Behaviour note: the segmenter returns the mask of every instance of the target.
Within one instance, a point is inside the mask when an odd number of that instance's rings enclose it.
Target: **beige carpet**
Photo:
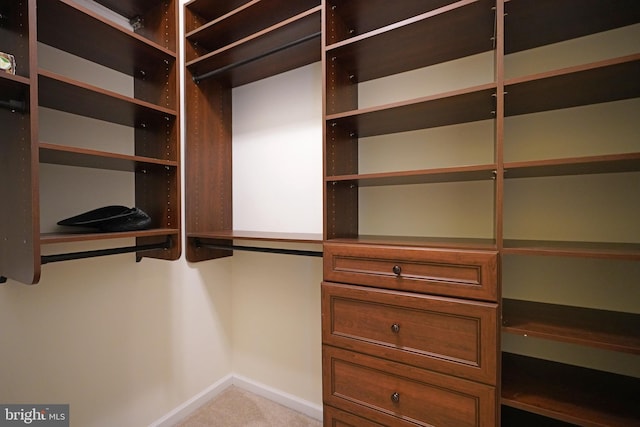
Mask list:
[[[207,426],[228,427],[322,427],[321,422],[269,400],[237,387],[231,386],[202,407],[195,413],[181,423],[177,427],[203,427]]]

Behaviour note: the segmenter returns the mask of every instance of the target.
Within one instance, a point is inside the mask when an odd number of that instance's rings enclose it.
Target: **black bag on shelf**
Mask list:
[[[129,208],[125,206],[112,205],[96,209],[62,220],[57,223],[57,225],[95,228],[105,232],[117,232],[143,230],[149,228],[152,219],[141,209],[135,207]]]

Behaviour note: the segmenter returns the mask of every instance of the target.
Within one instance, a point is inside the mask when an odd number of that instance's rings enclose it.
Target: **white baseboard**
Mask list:
[[[179,406],[161,418],[150,424],[149,427],[173,427],[185,419],[206,403],[222,392],[230,386],[233,385],[263,397],[322,422],[323,412],[322,406],[318,405],[282,391],[254,381],[245,377],[238,375],[229,374]]]
[[[207,388],[198,394],[171,411],[161,418],[150,424],[149,427],[171,427],[176,425],[185,419],[194,412],[209,401],[229,387],[233,384],[233,375],[229,374]]]

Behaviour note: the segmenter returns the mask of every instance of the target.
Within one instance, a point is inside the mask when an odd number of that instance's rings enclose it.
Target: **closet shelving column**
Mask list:
[[[325,204],[324,281],[322,285],[323,391],[325,425],[463,425],[496,426],[499,419],[499,320],[498,248],[496,194],[500,179],[496,153],[498,141],[496,51],[496,5],[496,1],[406,1],[390,4],[381,0],[328,0],[325,4],[324,46]],[[428,75],[441,75],[469,64],[481,70],[470,78],[434,85]],[[371,160],[370,144],[388,155],[377,162]],[[468,196],[478,188],[486,198],[477,206]],[[475,154],[460,154],[459,143]],[[482,128],[481,136],[464,130]],[[386,96],[379,94],[390,87],[396,90]],[[468,336],[452,338],[454,331]],[[459,132],[468,136],[456,141]]]
[[[2,160],[14,165],[3,169],[3,181],[12,183],[4,200],[11,208],[2,222],[2,239],[3,264],[0,274],[25,283],[34,283],[39,280],[41,263],[98,255],[87,252],[40,257],[41,244],[99,241],[124,238],[136,238],[136,245],[126,248],[105,248],[105,252],[114,251],[137,252],[138,257],[177,259],[180,254],[180,191],[177,44],[177,2],[172,0],[97,1],[114,11],[125,15],[135,24],[136,32],[117,24],[73,2],[65,0],[40,0],[25,2],[7,2],[0,26],[8,33],[6,50],[18,53],[18,78],[1,76],[3,87],[7,82],[12,95],[22,93],[25,110],[16,109],[12,116],[2,113],[3,122],[9,120],[6,128],[10,138],[2,146]],[[152,217],[152,228],[142,231],[110,233],[81,232],[75,233],[40,229],[40,165],[45,163],[135,174],[135,204]],[[38,107],[44,107],[78,116],[134,128],[135,141],[130,154],[50,143],[39,139]],[[37,43],[41,43],[129,76],[133,79],[133,95],[118,93],[38,67]],[[25,126],[26,121],[30,122],[29,130]]]
[[[419,169],[359,173],[358,150],[367,146],[365,138],[494,119],[496,83],[492,80],[472,87],[455,88],[446,92],[429,93],[417,98],[364,107],[358,105],[358,85],[365,82],[493,50],[494,18],[493,1],[436,2],[410,2],[379,13],[372,11],[386,9],[376,3],[379,8],[352,1],[344,4],[329,2],[328,9],[335,8],[337,19],[328,21],[325,55],[326,66],[325,211],[325,238],[330,241],[407,244],[450,247],[495,248],[495,237],[491,230],[482,236],[433,236],[365,234],[360,230],[358,218],[359,192],[368,187],[390,187],[397,185],[492,181],[495,177],[497,163],[445,164]],[[346,26],[341,20],[351,20]],[[492,150],[487,157],[494,159]]]
[[[194,0],[185,4],[186,114],[186,199],[187,257],[190,261],[202,261],[231,255],[232,251],[224,248],[230,248],[234,240],[255,240],[277,242],[305,242],[320,243],[322,236],[312,234],[242,231],[233,229],[232,210],[232,96],[233,88],[320,61],[321,6],[319,0],[264,0],[242,1]],[[222,246],[223,250],[211,247]]]
[[[505,199],[503,255],[503,266],[507,267],[518,258],[535,258],[544,261],[559,257],[604,265],[623,262],[629,264],[640,262],[640,236],[637,231],[640,154],[637,134],[635,146],[623,148],[607,137],[595,151],[572,144],[574,152],[558,154],[541,141],[539,148],[521,156],[514,147],[519,136],[507,129],[504,140]],[[640,391],[640,380],[633,377],[505,352],[502,363],[502,402],[510,417],[508,422],[519,422],[517,417],[546,416],[545,423],[566,422],[581,425],[637,425],[640,421],[640,412],[635,397]],[[640,97],[640,49],[636,42],[636,50],[619,54],[620,46],[609,45],[604,56],[546,68],[530,74],[514,71],[505,65],[505,120],[524,120],[559,115],[597,105],[612,108]],[[632,1],[539,1],[505,0],[505,63],[510,65],[510,58],[529,54],[564,43],[580,42],[581,37],[604,37],[615,31],[633,31],[640,23],[640,3]],[[556,303],[504,298],[503,303],[503,332],[638,356],[640,352],[640,306],[629,306],[634,313]],[[533,218],[526,218],[517,203],[529,203],[524,196],[538,185],[546,189],[541,204],[548,204],[550,223],[544,228],[540,228]],[[541,230],[536,237],[524,229],[556,229],[562,224],[572,233],[569,239],[561,240]],[[625,195],[605,209],[598,203],[610,194]],[[565,200],[584,204],[582,211],[571,213]],[[620,222],[626,225],[626,234],[616,233],[614,225]],[[578,191],[573,190],[575,180],[587,180]],[[585,206],[583,194],[589,194],[595,202]],[[517,285],[503,280],[503,290]],[[556,183],[552,189],[544,186],[549,179]],[[615,187],[603,189],[606,182],[615,182]],[[626,280],[638,280],[637,276],[630,275]],[[603,231],[604,238],[598,236],[595,230]],[[591,47],[581,52],[591,53]],[[521,411],[518,416],[511,408]],[[608,286],[605,279],[600,286]]]
[[[39,244],[38,202],[36,189],[38,184],[37,177],[37,108],[30,108],[37,105],[37,67],[35,47],[36,32],[35,27],[35,0],[24,1],[4,2],[0,6],[0,51],[14,55],[17,65],[15,75],[0,72],[0,127],[2,134],[0,145],[0,196],[3,206],[0,210],[0,276],[8,277],[28,283],[36,282],[39,278],[40,249]]]

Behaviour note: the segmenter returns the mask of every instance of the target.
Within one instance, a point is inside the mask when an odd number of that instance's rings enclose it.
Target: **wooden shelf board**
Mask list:
[[[540,415],[510,407],[511,406],[502,405],[501,410],[501,425],[507,427],[575,427],[575,424],[568,423],[558,420],[556,420]]]
[[[95,13],[69,0],[60,0],[56,1],[42,1],[38,3],[38,40],[44,43],[131,76],[136,76],[142,69],[150,73],[158,69],[163,69],[167,67],[166,61],[173,64],[176,60],[176,53],[169,50],[131,31],[115,24]]]
[[[368,108],[327,115],[326,118],[327,126],[335,125],[354,133],[359,137],[366,137],[456,124],[491,119],[495,119],[495,84],[491,83],[482,85],[430,96]]]
[[[25,109],[28,109],[30,80],[22,76],[10,74],[0,71],[0,101],[10,103],[8,102],[15,103],[13,102],[24,103]],[[18,112],[23,112],[21,108],[15,111]],[[4,109],[8,107],[0,107]]]
[[[489,250],[496,250],[496,243],[494,239],[490,238],[467,238],[445,237],[417,236],[398,236],[376,235],[360,235],[353,237],[340,237],[327,239],[326,242],[337,243],[360,244],[379,244],[399,246],[415,246],[441,248],[466,249]]]
[[[640,81],[637,77],[640,73],[640,54],[611,59],[512,79],[505,81],[505,116],[511,116],[620,100],[640,97]]]
[[[190,232],[186,234],[188,238],[212,239],[219,240],[246,240],[265,241],[278,242],[301,243],[322,243],[322,233],[296,233],[274,232],[249,231],[243,230],[219,230],[221,231],[201,232]]]
[[[597,258],[630,260],[640,260],[640,243],[589,242],[559,241],[523,240],[505,239],[502,254],[530,255],[549,256],[563,256],[589,258]]]
[[[135,18],[137,16],[141,16],[158,5],[158,0],[131,0],[127,1],[117,0],[94,0],[95,2],[100,4],[129,19]]]
[[[330,176],[325,178],[326,183],[343,182],[356,185],[359,187],[399,185],[472,181],[485,180],[492,180],[495,176],[496,164],[488,165],[466,166],[432,169],[413,171],[403,171],[395,172]]]
[[[388,0],[353,0],[346,2],[338,0],[328,0],[327,5],[327,10],[336,15],[340,24],[344,25],[344,39],[361,35],[406,19],[432,11],[456,2],[458,0],[403,0],[402,7],[388,7]],[[327,42],[332,44],[343,40],[338,39]],[[328,26],[336,19],[328,18]],[[335,37],[332,32],[327,36]]]
[[[640,22],[640,3],[635,0],[617,0],[614,6],[611,2],[598,0],[591,0],[578,4],[573,0],[538,0],[534,1],[508,0],[505,4],[505,53],[509,54],[608,30],[629,25]]]
[[[108,240],[113,239],[151,237],[158,236],[175,236],[179,234],[179,229],[151,229],[125,232],[106,232],[84,231],[60,233],[45,233],[41,234],[40,239],[41,244],[65,243],[89,241]]]
[[[252,0],[246,3],[240,7],[211,21],[195,30],[190,32],[185,35],[187,41],[197,46],[198,52],[202,49],[208,52],[217,50],[257,33],[282,21],[319,6],[319,0],[308,0],[292,2],[288,0],[273,0],[269,2]],[[188,62],[196,58],[187,58]]]
[[[614,425],[627,426],[636,425],[640,419],[640,406],[637,401],[637,397],[640,393],[640,379],[619,375],[507,353],[502,354],[502,404],[556,419],[585,426],[607,426]]]
[[[205,20],[210,21],[214,20],[222,16],[232,12],[236,9],[241,7],[250,0],[191,0],[186,3],[185,7]],[[253,0],[251,2],[255,4],[256,0]]]
[[[315,37],[305,42],[273,54],[263,57],[263,53],[280,48],[288,44],[320,32],[321,28],[321,7],[316,7],[238,41],[187,63],[187,67],[192,76],[196,78],[206,73],[223,70],[215,77],[229,82],[232,87],[239,86],[319,61],[321,58],[320,37]],[[230,67],[233,64],[243,64],[236,66]]]
[[[150,124],[164,124],[167,118],[174,119],[177,115],[176,111],[139,100],[71,79],[46,70],[39,70],[39,77],[40,88],[39,93],[39,105],[70,113],[133,127],[139,126],[143,123]]]
[[[502,332],[526,336],[532,336],[552,340],[566,342],[633,354],[640,354],[640,314],[625,313],[527,301],[508,299],[503,299]]]
[[[493,39],[495,14],[492,1],[480,0],[460,5],[461,2],[419,15],[331,45],[326,48],[327,59],[335,60],[343,68],[354,75],[354,82],[362,82],[440,63],[455,59],[493,50]],[[442,42],[442,34],[449,34],[446,46]]]
[[[46,163],[102,169],[121,171],[137,172],[147,168],[162,167],[166,167],[177,168],[179,162],[138,156],[133,156],[87,149],[64,146],[42,142],[40,145],[40,162]]]
[[[573,175],[609,173],[634,172],[640,171],[640,153],[629,153],[627,154],[619,154],[558,159],[515,162],[509,162],[504,164],[505,174],[505,178],[522,178],[552,176]]]
[[[3,98],[5,97],[6,91],[11,89],[13,87],[25,87],[30,85],[30,80],[26,77],[16,74],[12,74],[2,71],[0,74],[0,90],[2,90]]]

